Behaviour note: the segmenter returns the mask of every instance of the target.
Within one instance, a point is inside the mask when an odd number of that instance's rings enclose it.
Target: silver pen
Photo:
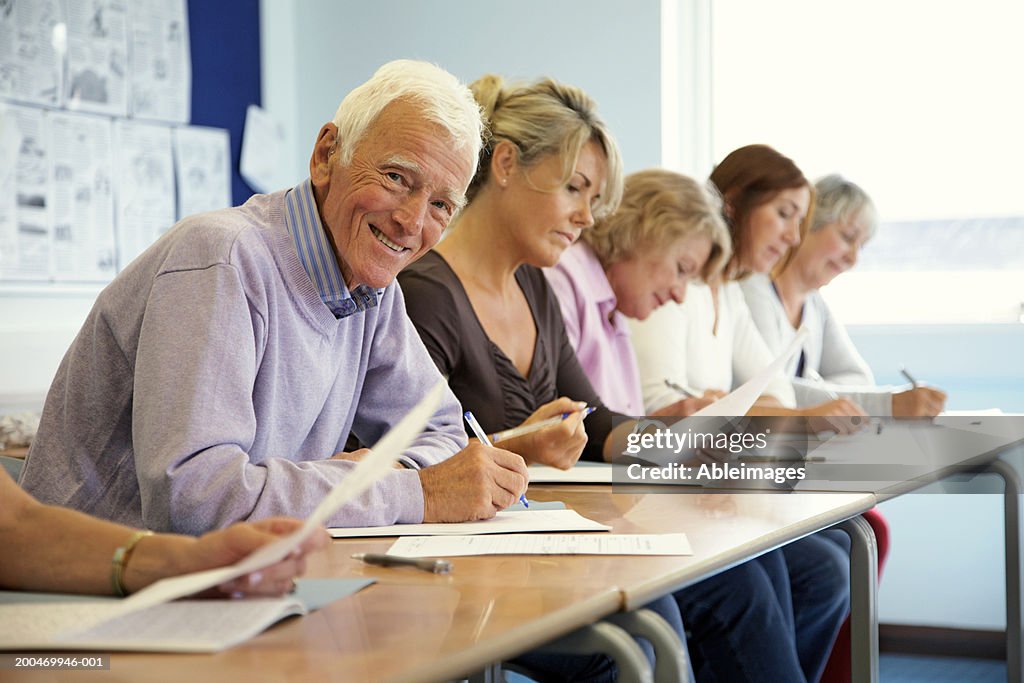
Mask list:
[[[440,574],[446,574],[451,572],[453,566],[451,562],[447,560],[434,558],[413,558],[383,554],[363,553],[355,553],[351,557],[369,564],[386,567],[399,566],[412,566],[431,573]]]
[[[916,389],[919,385],[917,381],[908,371],[905,366],[901,366],[900,372],[912,385]]]
[[[683,395],[688,398],[695,398],[700,396],[700,394],[691,388],[685,387],[667,378],[663,381],[667,387]]]

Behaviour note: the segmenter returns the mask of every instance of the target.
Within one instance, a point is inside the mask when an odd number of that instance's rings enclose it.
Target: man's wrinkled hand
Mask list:
[[[526,490],[529,476],[523,457],[503,449],[486,446],[474,441],[464,449],[445,461],[419,471],[424,500],[424,523],[459,522],[487,519],[516,502]]]

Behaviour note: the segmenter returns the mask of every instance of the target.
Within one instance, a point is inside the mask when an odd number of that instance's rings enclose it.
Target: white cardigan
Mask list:
[[[834,317],[818,291],[813,291],[806,299],[802,313],[801,326],[806,327],[809,333],[804,343],[805,362],[803,376],[796,377],[799,353],[791,359],[784,371],[792,380],[798,405],[802,407],[822,403],[837,395],[854,400],[871,416],[891,416],[893,387],[876,386],[871,369],[858,352],[842,323]],[[754,321],[772,353],[779,353],[795,337],[796,331],[790,323],[781,301],[775,292],[768,275],[756,274],[742,281],[741,287]],[[824,381],[815,376],[815,371]]]
[[[715,313],[711,290],[707,285],[691,283],[687,286],[685,302],[681,305],[671,302],[657,309],[644,321],[629,320],[640,373],[645,410],[651,412],[681,399],[680,394],[665,385],[666,379],[701,392],[709,389],[730,390],[751,378],[774,360],[774,356],[757,330],[738,284],[729,283],[721,287],[719,294],[719,320],[717,334],[714,329]],[[774,397],[788,408],[796,405],[792,386],[785,376],[781,374],[770,382],[764,393]]]

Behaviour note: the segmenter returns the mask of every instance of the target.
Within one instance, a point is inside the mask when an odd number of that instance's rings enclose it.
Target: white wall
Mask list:
[[[902,497],[879,506],[891,525],[891,552],[879,589],[879,613],[881,622],[963,628],[1004,629],[1005,615],[1002,484],[990,474],[968,483],[929,487],[926,492]],[[895,325],[851,326],[851,336],[882,383],[903,383],[898,370],[904,363],[916,377],[946,389],[950,396],[947,408],[959,410],[999,407],[1008,412],[1024,413],[1024,324],[991,324],[987,325]],[[1021,469],[1021,448],[1007,458]]]
[[[599,103],[599,109],[621,146],[627,171],[658,165],[660,157],[660,0],[523,0],[516,2],[468,0],[399,0],[383,3],[338,2],[334,0],[304,0],[300,2],[262,0],[264,59],[264,106],[294,134],[289,170],[291,183],[308,175],[308,159],[319,128],[332,117],[344,94],[369,77],[380,64],[395,58],[415,58],[435,62],[467,82],[491,71],[516,80],[549,76],[582,87]],[[283,52],[270,54],[279,45]]]
[[[98,287],[71,288],[52,290],[42,287],[20,289],[9,287],[0,290],[0,413],[42,408],[42,401],[63,355],[81,326],[98,292]]]

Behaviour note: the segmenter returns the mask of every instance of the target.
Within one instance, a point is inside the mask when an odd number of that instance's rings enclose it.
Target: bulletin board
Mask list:
[[[238,173],[243,127],[247,104],[261,105],[261,57],[259,0],[192,0],[188,6],[193,71],[192,92],[192,124],[227,129],[230,133],[232,180],[232,200],[234,205],[242,204],[254,193]]]
[[[65,287],[104,285],[180,218],[245,202],[253,193],[238,171],[247,106],[261,104],[259,0],[41,0],[0,6],[0,291],[54,293]]]

